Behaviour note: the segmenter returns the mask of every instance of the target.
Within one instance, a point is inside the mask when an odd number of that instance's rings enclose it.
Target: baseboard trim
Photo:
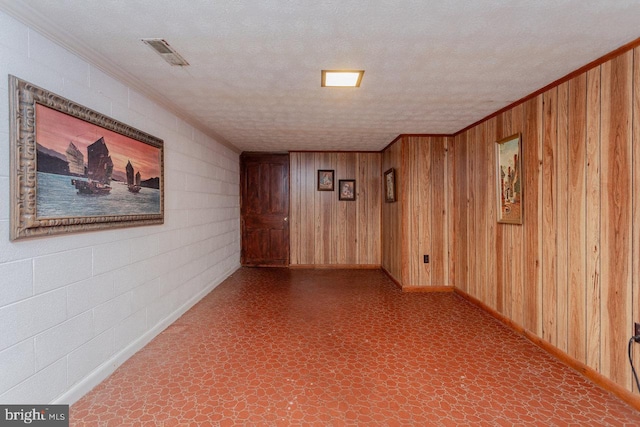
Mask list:
[[[382,267],[378,264],[292,264],[288,266],[291,269],[379,269]]]
[[[194,296],[188,301],[143,335],[99,366],[87,376],[53,401],[52,404],[72,404],[76,402],[113,373],[119,367],[132,356],[144,347],[158,335],[197,303],[215,288],[240,268],[240,265],[237,265],[221,275],[220,279],[213,282],[203,290]]]
[[[462,290],[455,288],[455,293],[494,317],[503,324],[517,333],[523,336],[540,348],[558,360],[576,371],[603,389],[615,395],[627,403],[635,409],[640,411],[640,397],[609,379],[595,370],[569,355],[560,349],[554,346],[517,323],[498,312],[481,301]]]
[[[415,293],[424,292],[428,293],[435,292],[454,292],[455,287],[451,286],[402,286],[403,292],[410,292]]]

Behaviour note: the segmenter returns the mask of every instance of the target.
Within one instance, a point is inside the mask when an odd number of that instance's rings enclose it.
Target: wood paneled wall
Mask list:
[[[381,259],[380,219],[381,215],[381,153],[333,152],[291,152],[290,157],[290,243],[291,265],[327,266],[331,265],[366,266],[381,266]],[[338,183],[339,179],[356,179],[356,201],[338,201]],[[317,173],[318,169],[330,169],[335,171],[335,191],[317,191]]]
[[[402,136],[383,152],[383,171],[392,167],[396,168],[398,199],[397,203],[383,203],[383,267],[404,287],[433,286],[451,286],[450,231],[453,226],[450,213],[453,182],[448,173],[448,150],[452,137],[422,136]],[[423,255],[429,255],[430,263],[423,263]]]
[[[456,286],[625,388],[632,390],[631,372],[626,354],[627,342],[633,332],[633,321],[640,321],[640,48],[635,48],[455,136],[449,164],[454,182],[452,231],[453,271]],[[496,224],[495,141],[516,133],[522,134],[524,224],[520,225]]]
[[[391,168],[395,168],[396,180],[396,187],[397,201],[392,203],[382,202],[382,267],[393,277],[400,283],[402,279],[402,261],[403,233],[402,223],[403,201],[405,197],[405,184],[403,180],[402,149],[402,141],[400,140],[392,144],[382,152],[382,172],[386,171]]]

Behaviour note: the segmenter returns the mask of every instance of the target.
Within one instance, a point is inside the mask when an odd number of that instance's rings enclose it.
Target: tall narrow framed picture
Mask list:
[[[10,75],[10,147],[11,227],[10,236],[11,240],[47,235],[164,223],[164,148],[162,140],[131,127],[18,78]]]
[[[347,180],[339,180],[339,200],[344,201],[356,201],[356,181],[352,179]]]
[[[318,170],[317,185],[317,191],[334,191],[334,170]]]
[[[391,203],[397,201],[396,194],[396,184],[395,171],[392,167],[384,173],[385,203]]]
[[[496,142],[496,161],[497,171],[496,175],[497,189],[497,207],[498,223],[511,224],[522,224],[523,220],[523,186],[521,160],[521,134],[516,134]]]

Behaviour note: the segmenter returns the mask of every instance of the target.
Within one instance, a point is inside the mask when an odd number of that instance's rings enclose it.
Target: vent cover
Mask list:
[[[155,51],[168,63],[173,66],[186,66],[190,64],[163,39],[157,38],[148,38],[141,40]]]

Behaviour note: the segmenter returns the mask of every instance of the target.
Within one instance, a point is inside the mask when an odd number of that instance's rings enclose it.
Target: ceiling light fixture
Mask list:
[[[190,64],[168,44],[164,39],[158,38],[147,38],[141,40],[155,51],[166,61],[173,66],[186,66]]]
[[[323,87],[359,87],[365,70],[322,70],[321,85]]]

